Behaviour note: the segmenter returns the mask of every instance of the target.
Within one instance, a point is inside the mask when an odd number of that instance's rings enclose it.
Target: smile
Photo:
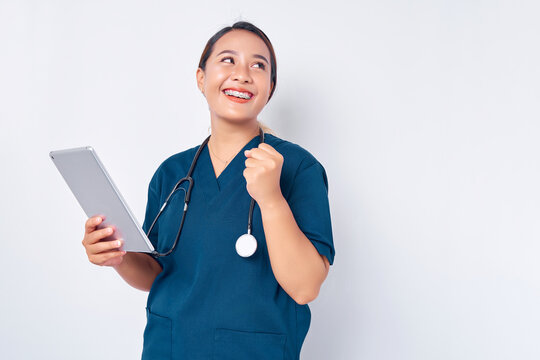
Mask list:
[[[249,92],[245,91],[239,91],[230,89],[226,89],[222,91],[227,97],[234,101],[238,102],[238,100],[243,100],[240,102],[246,102],[250,100],[253,96],[254,95]]]

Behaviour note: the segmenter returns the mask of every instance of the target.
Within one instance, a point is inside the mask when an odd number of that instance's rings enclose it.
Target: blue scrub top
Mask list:
[[[235,249],[236,238],[247,232],[250,197],[243,174],[246,157],[243,151],[259,146],[259,134],[248,142],[216,179],[207,146],[202,150],[192,176],[194,181],[189,206],[180,238],[173,254],[157,259],[164,270],[156,277],[149,293],[146,310],[147,322],[144,332],[142,359],[215,360],[299,360],[301,347],[309,328],[311,317],[309,306],[297,304],[283,289],[275,279],[271,266],[259,207],[256,203],[253,214],[253,233],[258,243],[256,253],[246,259],[238,255]],[[298,145],[270,134],[265,134],[265,141],[284,156],[280,182],[281,190],[291,209],[298,226],[319,252],[333,264],[334,253],[326,171],[313,155]],[[199,145],[169,157],[158,167],[149,184],[147,209],[143,228],[146,232],[166,198],[179,179],[186,176]],[[159,252],[166,252],[173,244],[181,221],[185,191],[177,190],[152,230],[149,239]],[[187,189],[187,182],[181,186]]]

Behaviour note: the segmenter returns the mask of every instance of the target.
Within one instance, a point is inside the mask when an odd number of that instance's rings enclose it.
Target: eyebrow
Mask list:
[[[224,53],[231,53],[235,55],[238,55],[238,52],[233,50],[224,50],[215,56],[218,56]],[[253,57],[258,58],[263,60],[268,64],[269,64],[268,60],[263,56],[259,54],[253,54]]]

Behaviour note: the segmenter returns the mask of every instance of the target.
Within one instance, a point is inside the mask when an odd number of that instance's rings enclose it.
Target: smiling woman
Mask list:
[[[269,54],[269,58],[259,54],[252,54],[253,57],[263,60],[267,64],[263,67],[270,69],[270,80],[272,84],[272,88],[268,100],[268,102],[274,93],[277,80],[277,69],[276,58],[273,46],[267,36],[258,28],[247,22],[237,22],[232,26],[223,28],[211,37],[208,41],[201,56],[198,67],[204,72],[206,69],[206,65],[209,57],[214,49],[216,42],[226,34],[234,30],[244,30],[250,32],[259,38],[264,43],[265,47],[264,52]],[[238,57],[238,52],[230,49],[224,49],[217,54],[216,57],[228,52]],[[199,72],[197,72],[197,76],[199,76]]]
[[[205,96],[211,110],[211,119],[213,125],[223,121],[228,122],[249,122],[255,124],[256,117],[272,96],[276,81],[276,66],[275,55],[270,43],[262,32],[246,30],[250,26],[246,25],[243,27],[232,28],[227,32],[217,33],[209,42],[203,52],[196,74],[198,87]],[[225,153],[234,152],[234,149],[227,150],[221,149]],[[247,106],[237,106],[238,102]],[[211,147],[215,144],[210,140]]]
[[[148,324],[144,333],[143,359],[154,359],[164,348],[172,350],[165,358],[184,359],[244,360],[251,359],[266,360],[299,359],[301,347],[310,325],[309,303],[316,297],[333,261],[334,253],[327,190],[327,178],[324,168],[306,149],[268,133],[263,144],[257,141],[262,127],[257,117],[274,93],[277,81],[276,57],[271,42],[261,30],[248,22],[238,22],[217,32],[206,44],[196,71],[197,85],[208,103],[212,132],[206,147],[202,148],[200,164],[193,176],[198,182],[191,195],[198,205],[190,205],[191,213],[185,224],[186,232],[173,258],[159,259],[164,271],[155,279],[148,298]],[[147,219],[152,219],[175,180],[165,174],[184,174],[198,146],[170,157],[160,166],[150,185]],[[236,238],[245,231],[245,216],[250,197],[256,200],[258,207],[253,214],[253,234],[260,244],[258,250],[249,258],[241,258],[233,251]],[[170,212],[164,219],[157,236],[151,237],[157,248],[166,248],[176,230],[177,216]],[[182,208],[181,198],[177,204],[170,206]],[[144,223],[147,230],[149,220]]]
[[[211,134],[202,144],[170,156],[160,164],[149,184],[147,206],[143,228],[158,253],[152,255],[111,250],[105,253],[96,245],[102,235],[93,231],[99,219],[89,219],[84,243],[92,262],[112,266],[131,285],[149,292],[147,303],[147,324],[144,332],[143,359],[214,360],[297,360],[310,324],[311,314],[307,303],[315,299],[334,259],[334,251],[328,196],[328,183],[325,169],[313,155],[298,145],[268,133],[257,117],[274,93],[277,79],[275,54],[271,43],[261,30],[248,22],[238,22],[219,31],[206,44],[196,71],[197,86],[204,95],[210,112]],[[255,246],[249,255],[235,247],[237,239],[253,236]],[[178,185],[187,173],[192,175],[193,188]],[[185,217],[187,205],[185,194],[189,194],[189,214]]]

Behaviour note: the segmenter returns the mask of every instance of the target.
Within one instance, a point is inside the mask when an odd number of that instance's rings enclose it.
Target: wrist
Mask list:
[[[288,202],[286,202],[286,200],[280,192],[280,193],[260,203],[258,203],[262,213],[272,211],[278,209]]]

